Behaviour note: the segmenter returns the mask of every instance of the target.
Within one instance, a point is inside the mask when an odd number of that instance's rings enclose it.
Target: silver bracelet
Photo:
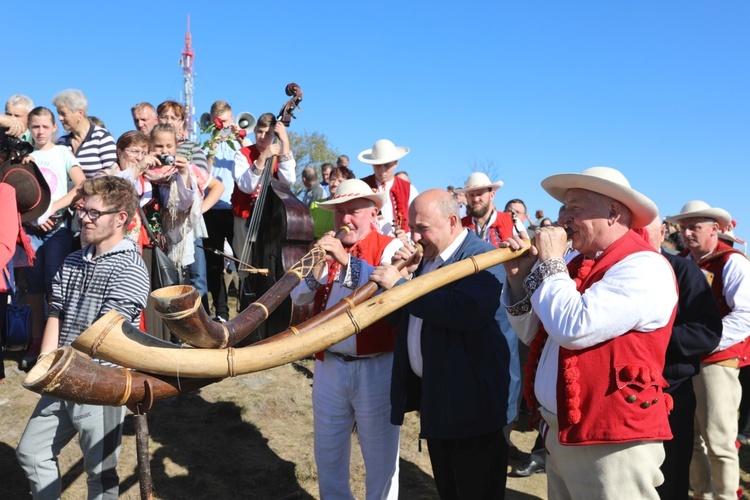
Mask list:
[[[559,273],[568,273],[567,267],[563,258],[551,258],[541,263],[523,282],[523,287],[527,294],[527,297],[531,297],[544,279]]]

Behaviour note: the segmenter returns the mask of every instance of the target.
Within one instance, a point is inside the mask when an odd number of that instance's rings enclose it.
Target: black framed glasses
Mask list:
[[[109,210],[103,211],[92,209],[79,208],[77,211],[78,216],[82,219],[87,215],[92,222],[93,222],[100,218],[102,215],[113,214],[120,212],[120,210]]]

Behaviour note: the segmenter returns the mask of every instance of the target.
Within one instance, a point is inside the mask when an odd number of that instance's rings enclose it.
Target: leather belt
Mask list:
[[[352,362],[361,360],[372,359],[378,356],[377,355],[373,356],[354,356],[340,353],[336,352],[328,351],[327,352],[336,356],[346,362]]]
[[[739,358],[732,358],[724,360],[718,361],[714,363],[716,365],[728,367],[733,368],[739,368]]]

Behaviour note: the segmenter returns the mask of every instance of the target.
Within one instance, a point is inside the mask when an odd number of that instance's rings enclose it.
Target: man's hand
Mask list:
[[[14,117],[2,114],[0,114],[0,127],[7,128],[6,134],[17,138],[22,136],[25,132],[25,128],[20,120]]]
[[[382,264],[375,269],[368,279],[378,284],[382,289],[387,290],[391,289],[395,284],[398,281],[403,277],[401,272],[399,272],[397,268],[391,264]]]
[[[392,262],[411,259],[417,253],[410,265],[402,269],[401,273],[404,278],[412,274],[417,268],[422,259],[422,253],[417,251],[417,247],[412,244],[407,242],[407,243],[396,251],[392,259]]]
[[[405,244],[409,243],[409,238],[408,233],[407,233],[400,227],[395,227],[394,230],[394,236]]]
[[[256,167],[262,170],[265,166],[268,160],[273,156],[278,156],[280,152],[280,145],[277,143],[270,145],[264,150],[256,161]]]
[[[287,132],[286,127],[282,122],[278,121],[277,122],[274,128],[274,131],[279,141],[285,144],[289,144],[289,140]]]
[[[349,255],[340,240],[335,238],[335,233],[331,231],[324,234],[315,246],[319,247],[326,251],[328,257],[332,258],[342,265],[348,265],[349,259]]]
[[[538,251],[539,262],[543,262],[551,258],[562,258],[567,248],[567,234],[564,228],[551,226],[542,228],[535,230],[535,245]]]
[[[509,284],[513,287],[516,285],[520,287],[523,281],[530,273],[534,265],[538,259],[538,249],[532,244],[528,252],[514,259],[504,262]],[[517,235],[504,241],[505,245],[513,251],[517,251],[523,248],[524,244],[529,239]]]

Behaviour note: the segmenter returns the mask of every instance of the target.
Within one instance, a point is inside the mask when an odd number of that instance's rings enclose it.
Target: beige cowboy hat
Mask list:
[[[746,241],[737,237],[734,233],[731,227],[723,231],[719,231],[718,238],[726,241],[730,241],[736,243],[745,245]]]
[[[33,161],[23,165],[19,160],[7,160],[0,167],[0,182],[6,183],[14,187],[16,194],[17,209],[21,216],[22,222],[28,222],[38,218],[46,212],[50,204],[51,195],[49,186],[38,166]]]
[[[373,201],[378,209],[381,209],[385,204],[388,195],[385,191],[381,192],[373,192],[369,185],[363,181],[358,179],[349,179],[342,182],[338,187],[334,196],[329,200],[322,202],[318,202],[318,206],[329,211],[334,211],[336,205],[357,199],[363,198]]]
[[[705,202],[698,200],[694,200],[685,204],[682,208],[679,214],[665,218],[666,222],[677,223],[681,220],[690,218],[701,217],[710,218],[716,220],[722,230],[730,226],[732,219],[730,214],[724,209],[712,207]]]
[[[456,193],[463,194],[471,191],[490,188],[494,192],[503,186],[504,182],[499,180],[493,184],[487,175],[481,172],[474,172],[466,180],[464,188],[458,188],[454,190]]]
[[[657,206],[651,199],[631,188],[630,184],[621,172],[613,168],[601,166],[587,168],[581,174],[573,173],[558,174],[548,177],[542,181],[541,186],[555,199],[564,203],[566,194],[569,189],[575,188],[589,190],[612,198],[624,204],[633,214],[632,228],[646,227],[658,214]]]
[[[407,155],[410,151],[409,147],[395,146],[390,140],[382,139],[376,142],[372,148],[362,151],[358,156],[359,160],[364,163],[378,165],[389,163],[398,160]]]

